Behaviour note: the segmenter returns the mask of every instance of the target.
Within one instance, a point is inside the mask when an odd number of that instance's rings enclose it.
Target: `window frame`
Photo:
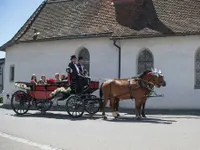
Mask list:
[[[146,71],[147,67],[146,65],[149,61],[152,65],[151,68],[154,68],[154,58],[153,54],[149,49],[145,48],[146,49],[142,49],[139,53],[137,59],[137,73],[139,74],[143,72],[144,71],[140,71],[139,65],[141,65],[139,64],[143,62],[145,65],[146,66],[144,67]],[[146,60],[148,59],[148,57],[147,59],[145,55],[145,59],[141,61],[140,56],[141,58],[142,53],[146,52],[145,51],[149,53],[151,55],[151,59],[150,57],[151,61]]]
[[[194,62],[195,60],[194,65],[194,89],[200,89],[200,81],[198,85],[197,78],[198,80],[197,74],[199,71],[199,77],[200,75],[200,66],[198,69],[197,66],[197,62],[198,60],[200,65],[200,49],[197,49],[197,50],[194,57]]]
[[[10,70],[9,75],[9,80],[10,82],[14,82],[15,78],[15,65],[10,65],[10,69],[9,72]]]

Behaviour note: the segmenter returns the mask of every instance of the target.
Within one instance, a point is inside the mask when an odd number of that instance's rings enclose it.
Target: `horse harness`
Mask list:
[[[137,78],[134,80],[139,81],[139,86],[135,88],[131,88],[131,79],[134,79],[133,78],[129,79],[128,80],[128,87],[130,94],[130,99],[133,100],[132,91],[135,91],[139,88],[145,88],[151,92],[147,95],[144,96],[148,96],[152,94],[152,92],[155,92],[153,90],[154,84],[145,80],[144,80],[140,78]],[[113,97],[115,98],[119,96],[121,96],[127,94],[127,93],[127,92]],[[110,92],[111,90],[111,82],[110,84]],[[112,97],[110,94],[110,99]],[[147,84],[145,84],[146,81]]]
[[[138,89],[140,87],[142,88],[146,88],[149,92],[150,93],[144,96],[148,96],[152,94],[152,92],[155,92],[153,90],[154,84],[145,80],[141,79],[142,78],[138,78],[134,80],[139,81],[139,87],[138,87],[134,88],[131,88],[131,79],[128,79],[128,86],[130,93],[130,99],[133,100],[132,91],[134,91]],[[145,84],[146,81],[147,84]]]

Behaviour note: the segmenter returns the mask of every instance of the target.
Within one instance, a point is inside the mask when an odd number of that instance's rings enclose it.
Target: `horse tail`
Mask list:
[[[100,85],[100,88],[99,95],[102,100],[103,95],[102,88],[102,87],[104,83],[104,82]]]
[[[104,83],[104,81],[100,86],[99,94],[101,103],[100,104],[100,108],[102,111],[103,107],[103,96],[102,87]]]

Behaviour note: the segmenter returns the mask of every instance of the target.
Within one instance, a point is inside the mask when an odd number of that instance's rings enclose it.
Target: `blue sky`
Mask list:
[[[12,38],[23,25],[32,14],[43,1],[44,0],[0,0],[0,46],[1,46]],[[4,52],[0,52],[0,58],[6,57]]]

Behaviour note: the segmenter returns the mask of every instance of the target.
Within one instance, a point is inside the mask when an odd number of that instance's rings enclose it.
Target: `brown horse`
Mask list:
[[[102,114],[105,120],[107,118],[105,115],[105,107],[109,99],[110,99],[110,105],[112,113],[115,118],[119,116],[118,109],[118,105],[120,100],[136,99],[135,100],[135,104],[136,116],[138,119],[142,117],[140,112],[142,104],[143,105],[143,109],[145,108],[145,104],[147,99],[147,95],[151,92],[153,87],[155,86],[159,87],[165,84],[164,78],[158,71],[154,70],[150,71],[145,71],[140,75],[136,78],[126,79],[115,79],[109,80],[103,83],[102,84],[100,88],[100,97],[101,99],[103,95],[104,97],[104,102],[102,108]]]
[[[145,118],[146,116],[145,111],[145,107],[148,96],[149,95],[151,94],[151,91],[153,91],[153,86],[149,87],[142,86],[144,87],[142,88],[148,88],[146,89],[150,91],[148,92],[146,97],[143,98],[141,106],[141,110],[139,110],[142,116],[143,117]],[[160,84],[159,83],[158,87],[162,87],[160,86],[164,87],[166,86],[166,82],[164,81],[164,77],[162,73],[161,74],[161,70],[159,70],[158,73],[158,81]],[[117,113],[118,118],[120,116],[118,112],[119,110],[119,101],[121,100],[116,100],[115,98],[114,104],[114,108]],[[126,81],[129,79],[120,79],[122,80],[126,80]]]

